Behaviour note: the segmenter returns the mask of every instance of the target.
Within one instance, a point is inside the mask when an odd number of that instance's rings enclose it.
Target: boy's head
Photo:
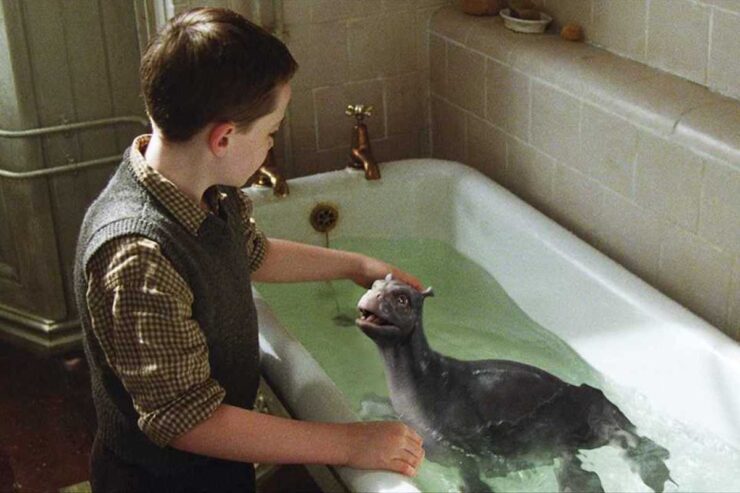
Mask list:
[[[252,122],[274,110],[277,104],[276,88],[289,81],[297,69],[297,64],[282,42],[236,13],[225,9],[199,8],[182,13],[171,19],[150,43],[142,58],[140,73],[143,94],[148,114],[166,139],[173,142],[186,141],[207,125],[216,122],[234,122],[238,130],[247,130]]]

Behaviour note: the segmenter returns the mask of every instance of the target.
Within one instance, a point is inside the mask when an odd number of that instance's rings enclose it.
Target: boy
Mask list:
[[[75,281],[99,425],[91,457],[93,491],[254,491],[254,463],[316,463],[389,470],[413,476],[424,457],[420,437],[412,430],[398,422],[333,424],[302,422],[251,412],[259,377],[256,313],[251,293],[251,280],[279,282],[349,278],[366,287],[389,272],[421,289],[419,280],[380,261],[362,255],[265,238],[250,219],[251,202],[239,189],[257,169],[271,147],[290,98],[289,81],[298,66],[282,43],[237,14],[223,9],[195,9],[173,18],[148,47],[141,64],[142,91],[153,128],[153,135],[136,138],[108,185],[87,212],[79,237]]]

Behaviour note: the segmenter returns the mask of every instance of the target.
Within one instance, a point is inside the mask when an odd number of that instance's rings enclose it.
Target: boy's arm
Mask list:
[[[170,446],[188,452],[237,461],[265,463],[282,463],[322,464],[348,466],[363,469],[383,469],[397,472],[410,476],[414,476],[424,456],[420,438],[412,429],[399,422],[374,422],[338,424],[300,421],[277,417],[222,404],[215,411],[210,417],[170,442]]]
[[[260,266],[252,275],[252,280],[260,282],[281,282],[314,281],[340,279],[350,279],[361,286],[368,287],[376,280],[384,278],[388,273],[420,290],[424,287],[416,277],[380,260],[357,253],[331,249],[273,238],[267,240],[265,256]]]

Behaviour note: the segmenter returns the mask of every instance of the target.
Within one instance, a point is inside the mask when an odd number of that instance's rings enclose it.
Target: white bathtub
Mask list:
[[[381,165],[382,180],[374,182],[365,180],[361,172],[340,171],[290,180],[291,196],[277,200],[269,190],[248,190],[254,200],[257,220],[268,235],[322,245],[325,237],[311,229],[306,218],[309,210],[318,202],[327,201],[340,205],[341,220],[334,234],[387,238],[426,238],[443,240],[487,270],[530,317],[557,335],[612,382],[635,391],[667,416],[696,430],[704,430],[740,450],[740,345],[604,256],[477,171],[458,163],[426,159],[402,161]],[[358,419],[337,388],[306,351],[279,323],[264,299],[256,292],[265,375],[296,418],[325,421],[349,421]],[[414,487],[399,475],[338,469],[339,477],[353,491],[415,491]]]

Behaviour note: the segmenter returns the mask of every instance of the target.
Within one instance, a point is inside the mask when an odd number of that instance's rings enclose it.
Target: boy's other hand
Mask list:
[[[361,422],[348,424],[349,442],[350,446],[347,457],[346,465],[352,467],[360,469],[381,469],[400,473],[410,477],[415,476],[423,460],[425,453],[422,447],[422,438],[412,429],[403,423],[394,421],[384,422]]]
[[[361,261],[359,270],[352,276],[352,280],[357,284],[365,288],[370,288],[374,281],[385,278],[390,272],[393,278],[404,282],[420,291],[424,289],[424,287],[420,280],[416,277],[391,265],[377,259],[363,256]]]

